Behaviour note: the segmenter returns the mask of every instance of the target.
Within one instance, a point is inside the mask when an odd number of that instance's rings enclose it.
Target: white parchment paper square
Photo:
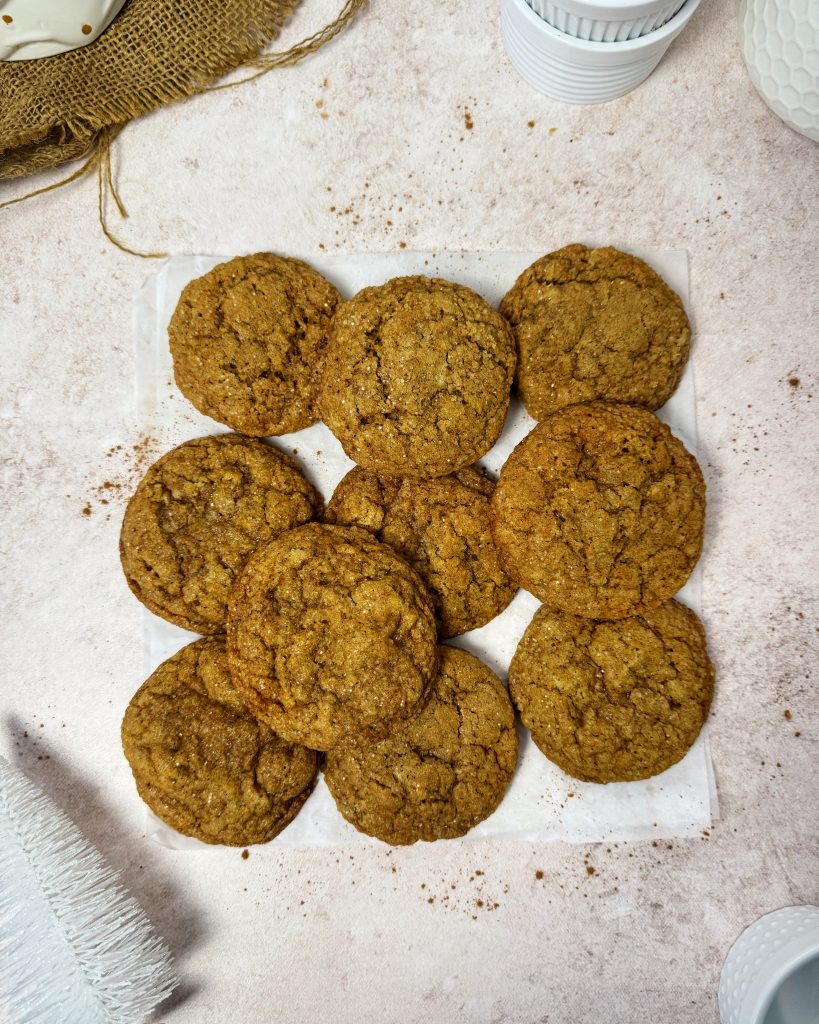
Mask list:
[[[517,772],[497,812],[470,832],[466,839],[588,842],[697,835],[718,816],[716,792],[705,730],[683,760],[656,778],[639,782],[596,785],[569,778],[541,754],[521,726],[521,748]],[[222,261],[224,257],[170,257],[146,283],[134,304],[138,414],[145,432],[160,437],[170,447],[202,434],[224,432],[227,428],[198,413],[174,386],[166,327],[184,285]],[[471,286],[495,306],[520,272],[542,253],[453,253],[397,252],[324,256],[311,253],[303,255],[347,296],[397,275],[422,274],[447,278]],[[531,594],[521,590],[507,609],[489,624],[450,642],[478,655],[505,680],[510,659],[539,602]],[[319,424],[272,441],[297,456],[308,475],[327,501],[339,480],[353,465],[325,425]],[[322,779],[296,819],[274,842],[295,845],[328,845],[375,841],[358,833],[341,818]],[[696,452],[695,392],[690,362],[678,390],[658,414],[691,451]],[[195,636],[145,611],[146,675]],[[518,401],[514,399],[501,438],[480,463],[496,476],[511,450],[535,425]],[[686,301],[688,293],[687,257],[685,251],[630,250],[653,266]],[[181,836],[150,814],[148,832],[156,841],[175,848],[202,847],[201,842]],[[678,597],[699,613],[701,574],[698,567]]]

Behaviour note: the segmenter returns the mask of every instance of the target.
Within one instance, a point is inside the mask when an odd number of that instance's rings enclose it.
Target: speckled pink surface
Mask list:
[[[255,848],[245,861],[236,850],[178,853],[143,839],[144,813],[117,742],[120,715],[142,676],[141,614],[118,572],[117,537],[123,504],[146,456],[133,406],[132,299],[148,268],[107,245],[96,226],[96,184],[88,181],[0,213],[0,414],[3,433],[1,746],[72,815],[116,867],[176,953],[184,984],[155,1018],[166,1024],[231,1024],[266,1020],[411,1023],[716,1022],[716,985],[721,962],[739,929],[775,906],[819,901],[819,803],[816,798],[819,508],[817,341],[819,337],[819,148],[782,125],[758,98],[740,60],[732,0],[706,1],[652,78],[632,95],[605,107],[581,109],[556,105],[520,82],[500,46],[495,5],[374,1],[355,26],[307,64],[149,116],[127,129],[115,151],[118,179],[131,216],[119,230],[128,244],[178,253],[395,249],[550,249],[573,240],[689,250],[700,451],[710,491],[702,602],[719,682],[710,728],[723,819],[702,838],[614,847],[455,842],[400,850]],[[335,0],[307,0],[285,39],[295,40],[335,12]],[[6,183],[0,201],[23,191]]]

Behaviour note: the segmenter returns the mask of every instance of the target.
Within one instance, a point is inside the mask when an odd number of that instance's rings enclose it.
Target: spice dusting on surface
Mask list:
[[[248,849],[244,849],[241,854],[241,858],[246,861],[249,857],[249,851]]]
[[[785,719],[790,721],[792,718],[792,712],[788,709],[786,709],[783,714]]]
[[[148,468],[159,456],[162,444],[158,439],[144,434],[134,445],[114,444],[104,453],[107,459],[118,460],[121,464],[117,472],[112,472],[109,466],[107,479],[91,487],[93,498],[88,500],[82,510],[83,516],[91,516],[94,502],[102,506],[108,506],[118,500],[124,505],[136,489],[138,483]]]
[[[464,110],[464,125],[466,129],[470,131],[474,129],[474,121],[471,113],[469,109]]]
[[[420,895],[424,904],[435,907],[437,912],[449,911],[469,917],[473,921],[478,919],[479,913],[492,913],[501,909],[500,897],[509,893],[509,885],[500,881],[488,879],[484,871],[479,869],[470,872],[456,882],[450,877],[442,876],[437,880],[430,880],[420,884]]]
[[[795,376],[791,376],[788,381],[789,385],[794,388],[798,388],[801,382],[799,378]]]
[[[535,878],[538,880],[542,880],[544,876],[544,872],[541,870],[537,870],[535,873]]]

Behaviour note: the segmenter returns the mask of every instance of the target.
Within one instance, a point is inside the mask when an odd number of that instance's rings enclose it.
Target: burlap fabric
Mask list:
[[[130,0],[106,32],[91,45],[59,56],[32,61],[0,62],[0,180],[22,176],[89,154],[128,121],[154,108],[200,93],[228,71],[249,63],[257,75],[277,66],[296,62],[335,35],[367,0],[347,0],[337,20],[288,52],[258,56],[273,39],[301,0]]]

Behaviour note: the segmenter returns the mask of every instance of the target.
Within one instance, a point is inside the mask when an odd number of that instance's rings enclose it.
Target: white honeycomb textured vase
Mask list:
[[[741,48],[753,83],[767,104],[787,125],[815,141],[819,141],[819,0],[741,0],[739,12],[739,27]]]

